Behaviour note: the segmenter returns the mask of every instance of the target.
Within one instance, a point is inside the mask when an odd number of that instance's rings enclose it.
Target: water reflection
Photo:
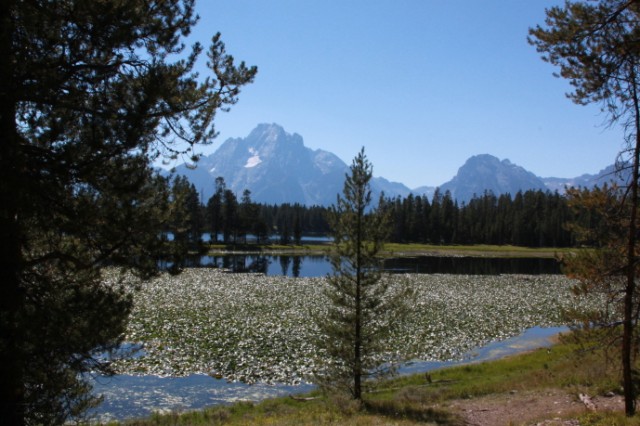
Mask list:
[[[509,274],[561,274],[560,266],[557,260],[550,258],[505,258],[483,257],[448,257],[424,256],[422,257],[413,257],[393,258],[385,261],[385,270],[395,272],[435,274],[492,275]]]
[[[561,274],[560,265],[555,259],[545,258],[515,258],[418,256],[384,259],[384,270],[391,273],[488,275],[511,274]],[[247,272],[264,274],[270,276],[313,277],[322,277],[331,272],[331,265],[328,257],[323,255],[310,255],[306,256],[288,255],[234,254],[233,255],[203,256],[191,259],[186,266],[223,268],[231,272],[245,273]]]
[[[234,273],[259,273],[271,276],[312,277],[319,277],[324,276],[331,271],[330,263],[327,257],[323,255],[297,256],[287,255],[277,255],[236,254],[232,255],[212,256],[202,256],[196,259],[191,259],[186,266],[195,267],[207,267],[222,268]]]

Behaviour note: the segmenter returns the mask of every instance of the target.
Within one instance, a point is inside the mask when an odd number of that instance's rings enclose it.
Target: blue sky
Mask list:
[[[241,92],[239,103],[217,117],[218,139],[202,152],[210,153],[229,137],[246,137],[258,123],[279,123],[288,132],[301,134],[307,147],[332,151],[348,164],[363,145],[377,175],[413,188],[424,185],[437,186],[451,179],[469,156],[486,153],[509,160],[543,177],[574,177],[583,173],[594,173],[612,163],[623,146],[622,131],[604,126],[606,119],[597,106],[575,106],[564,94],[571,89],[566,81],[553,77],[554,67],[542,61],[539,54],[526,41],[528,28],[544,22],[544,9],[564,1],[538,0],[323,0],[200,0],[196,6],[201,19],[190,37],[206,44],[217,30],[233,57],[260,68],[255,82]]]

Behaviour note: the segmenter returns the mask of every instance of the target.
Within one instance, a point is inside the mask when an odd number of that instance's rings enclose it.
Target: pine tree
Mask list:
[[[222,230],[223,226],[223,216],[222,209],[224,192],[226,188],[226,185],[223,177],[217,177],[215,180],[215,191],[208,201],[206,209],[208,227],[211,234],[211,242],[218,242],[218,236]]]
[[[294,208],[293,231],[293,240],[295,245],[302,245],[302,233],[301,210],[301,205],[296,204]]]
[[[635,325],[637,321],[634,301],[637,297],[637,265],[636,251],[638,227],[640,152],[640,78],[638,74],[640,63],[640,45],[637,40],[640,29],[640,3],[632,0],[602,0],[598,2],[566,2],[562,7],[558,6],[547,10],[546,28],[538,27],[530,30],[530,41],[542,55],[543,59],[560,68],[560,76],[569,80],[574,89],[568,96],[577,104],[599,103],[612,124],[621,123],[626,132],[628,147],[623,163],[631,166],[631,180],[628,185],[628,192],[624,200],[629,217],[626,223],[626,263],[625,267],[626,281],[623,302],[624,310],[621,359],[625,400],[625,413],[630,416],[634,414],[636,392],[633,381],[633,366]]]
[[[148,160],[163,155],[190,155],[193,145],[210,142],[215,135],[214,120],[216,112],[235,103],[241,86],[252,81],[257,70],[235,63],[216,34],[207,53],[210,78],[196,81],[193,68],[203,49],[198,43],[188,52],[180,42],[196,22],[193,0],[17,1],[0,1],[0,246],[0,424],[62,424],[69,416],[78,415],[92,402],[81,372],[109,370],[93,356],[120,343],[131,301],[118,285],[103,284],[100,272],[103,265],[114,264],[128,267],[145,276],[156,272],[158,255],[163,249],[160,237],[167,220],[168,192],[165,181],[151,173]]]
[[[235,194],[231,189],[226,189],[223,194],[223,240],[225,244],[233,243],[234,245],[237,241],[237,238],[239,221],[238,202]]]
[[[169,218],[167,230],[171,232],[173,238],[168,245],[167,261],[171,264],[170,272],[179,273],[188,262],[187,258],[190,252],[202,254],[204,247],[202,242],[203,224],[202,212],[198,194],[194,185],[190,183],[185,176],[175,176],[172,183],[169,207]]]
[[[389,224],[386,216],[371,206],[370,181],[372,177],[372,167],[365,156],[363,148],[354,160],[344,185],[343,196],[338,196],[337,204],[330,209],[330,221],[333,232],[335,250],[331,260],[333,272],[328,278],[329,286],[326,291],[329,306],[327,315],[317,319],[323,338],[317,343],[326,355],[323,369],[317,374],[317,380],[321,385],[349,391],[353,398],[361,401],[367,378],[382,376],[391,372],[396,359],[387,355],[391,348],[385,347],[385,340],[394,328],[400,324],[411,300],[411,293],[408,288],[396,289],[392,288],[389,280],[382,276],[380,261],[377,257],[387,236]]]
[[[244,191],[239,209],[241,228],[241,233],[244,237],[246,244],[246,235],[249,233],[253,234],[256,238],[258,243],[262,240],[266,231],[266,225],[261,217],[259,217],[259,206],[251,200],[251,194],[250,190],[246,189]]]

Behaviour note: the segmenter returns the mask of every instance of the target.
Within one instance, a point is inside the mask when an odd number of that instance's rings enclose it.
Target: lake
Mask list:
[[[476,275],[525,274],[532,275],[561,273],[559,262],[552,258],[509,258],[487,257],[414,256],[410,257],[389,258],[384,260],[383,268],[388,273],[450,274]],[[208,267],[221,268],[234,272],[247,272],[260,273],[269,276],[314,277],[322,277],[331,272],[331,267],[328,257],[324,255],[310,255],[306,256],[288,255],[235,254],[216,256],[203,256],[192,259],[187,266],[194,267]]]
[[[303,321],[317,302],[319,278],[295,278],[277,276],[290,275],[298,267],[298,274],[322,276],[327,272],[328,263],[325,256],[227,256],[206,258],[211,267],[188,269],[180,275],[158,277],[137,292],[139,313],[131,320],[137,326],[129,330],[129,336],[143,336],[145,326],[158,312],[175,313],[175,317],[157,317],[156,321],[171,321],[171,327],[162,326],[161,347],[170,347],[171,355],[165,358],[164,351],[151,340],[146,355],[152,358],[150,366],[163,366],[155,374],[155,367],[140,376],[126,371],[116,377],[96,379],[96,394],[105,394],[105,402],[95,411],[101,420],[146,416],[154,411],[194,409],[241,400],[255,400],[309,390],[312,386],[304,383],[293,385],[246,384],[236,382],[244,373],[236,373],[234,383],[214,379],[203,372],[217,371],[220,366],[190,367],[208,359],[218,348],[225,348],[213,361],[224,366],[238,356],[252,358],[251,368],[279,372],[296,366],[299,360],[303,372],[308,331]],[[559,292],[568,293],[566,277],[558,274],[552,275],[511,274],[489,275],[492,271],[520,272],[524,266],[522,259],[486,259],[456,258],[453,262],[440,258],[417,257],[409,259],[389,259],[385,266],[401,281],[410,280],[420,293],[416,307],[416,318],[399,344],[404,346],[415,342],[418,334],[430,336],[424,343],[425,350],[445,354],[442,358],[429,355],[421,356],[423,360],[462,358],[462,362],[479,361],[525,349],[549,344],[548,337],[564,329],[555,327],[564,323],[549,318],[548,312],[556,311],[560,303],[575,305]],[[418,372],[453,364],[445,361],[417,361],[402,367],[402,373]],[[254,262],[263,262],[262,273],[238,274],[224,272],[222,266],[239,265],[244,269]],[[424,271],[443,270],[464,264],[465,274],[431,274]],[[291,358],[274,365],[271,357],[279,354],[283,344]],[[179,366],[191,371],[184,375],[174,370],[173,359],[180,359]],[[202,353],[197,345],[211,339],[217,343],[213,348],[203,344]],[[546,264],[535,258],[528,267]],[[285,330],[277,326],[281,321],[290,325]],[[453,347],[447,343],[453,335],[457,336]],[[239,340],[238,332],[250,331]],[[450,349],[462,343],[463,350]],[[509,339],[528,328],[522,336]],[[396,274],[407,271],[413,272],[405,275]],[[468,340],[477,343],[465,345]]]

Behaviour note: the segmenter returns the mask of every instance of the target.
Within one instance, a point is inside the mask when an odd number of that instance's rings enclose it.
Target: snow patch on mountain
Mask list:
[[[260,157],[258,152],[253,148],[249,148],[249,154],[251,155],[244,166],[246,168],[252,168],[256,166],[262,162],[262,160]]]

